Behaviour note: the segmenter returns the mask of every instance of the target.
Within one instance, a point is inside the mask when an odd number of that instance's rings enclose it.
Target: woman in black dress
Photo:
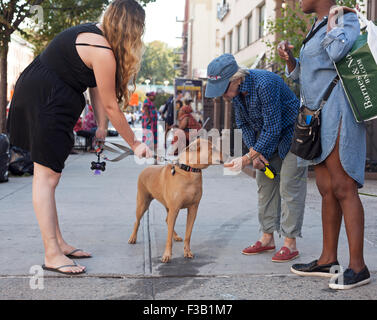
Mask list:
[[[73,129],[85,105],[83,93],[89,86],[98,126],[96,138],[103,141],[107,133],[108,118],[119,133],[130,146],[138,157],[151,157],[151,152],[146,145],[136,140],[135,136],[118,105],[119,100],[125,99],[126,104],[129,96],[128,85],[130,81],[134,81],[140,65],[142,42],[141,38],[144,31],[145,19],[144,9],[134,0],[115,0],[109,5],[100,24],[90,23],[70,28],[57,35],[45,50],[25,70],[17,81],[9,115],[8,130],[12,144],[30,151],[34,165],[33,190],[33,203],[40,228],[45,249],[44,269],[69,274],[77,274],[85,272],[85,267],[76,264],[71,258],[90,258],[90,254],[69,245],[63,239],[59,227],[55,199],[55,190],[58,184],[64,164],[73,146]]]

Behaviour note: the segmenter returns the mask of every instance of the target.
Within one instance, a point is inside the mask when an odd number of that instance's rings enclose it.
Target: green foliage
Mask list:
[[[173,82],[177,72],[174,68],[174,64],[178,62],[177,60],[178,58],[176,54],[174,54],[174,49],[170,48],[164,43],[160,41],[154,41],[146,45],[145,51],[144,53],[141,68],[137,80],[138,83],[143,83],[147,79],[151,80],[151,84],[163,84],[166,80],[173,84]]]
[[[167,100],[170,96],[170,94],[166,93],[160,93],[158,94],[157,94],[155,99],[154,104],[156,107],[156,108],[160,108],[160,106],[162,106]]]
[[[277,35],[277,40],[273,41],[266,41],[266,44],[269,51],[268,59],[270,63],[281,62],[277,52],[277,46],[280,41],[284,40],[288,40],[294,47],[293,52],[294,56],[298,56],[299,54],[302,42],[308,30],[312,16],[303,14],[299,5],[297,2],[294,7],[287,6],[281,9],[281,16],[274,20],[268,20],[266,26],[268,33]]]
[[[359,1],[355,0],[337,0],[337,4],[339,5],[346,6],[352,8],[354,8],[356,6],[356,2],[360,3],[360,5],[363,1],[364,0]]]
[[[149,3],[155,2],[158,0],[138,0],[138,1],[141,5],[145,6]]]
[[[105,8],[112,0],[44,0],[42,4],[44,19],[43,27],[39,30],[24,30],[23,36],[34,45],[35,49],[34,51],[37,56],[55,36],[62,31],[72,26],[87,22],[98,21]],[[157,0],[142,0],[138,1],[145,6],[148,2],[154,2]]]
[[[0,48],[3,50],[8,48],[8,43],[10,39],[11,34],[16,31],[20,31],[19,27],[22,22],[28,17],[32,16],[31,10],[31,6],[36,5],[40,5],[44,0],[31,0],[27,1],[23,0],[8,0],[6,1],[0,1]]]

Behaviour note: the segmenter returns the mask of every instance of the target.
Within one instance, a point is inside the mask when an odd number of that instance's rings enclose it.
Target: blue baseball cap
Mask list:
[[[229,54],[224,54],[214,59],[208,66],[207,71],[208,78],[205,95],[208,98],[215,98],[223,95],[229,85],[230,79],[239,69],[239,67],[233,55]]]

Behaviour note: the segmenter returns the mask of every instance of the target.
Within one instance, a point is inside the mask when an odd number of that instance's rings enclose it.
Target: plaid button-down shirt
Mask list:
[[[296,96],[285,83],[282,78],[271,72],[264,70],[249,70],[250,74],[246,76],[245,80],[240,86],[240,94],[233,99],[233,104],[235,111],[236,125],[241,129],[244,142],[248,148],[252,148],[263,155],[266,159],[270,160],[272,156],[277,150],[281,159],[284,159],[290,148],[292,140],[294,124],[300,105],[300,103]]]

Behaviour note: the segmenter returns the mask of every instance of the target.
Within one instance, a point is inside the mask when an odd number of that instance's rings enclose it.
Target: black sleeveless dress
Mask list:
[[[93,70],[89,69],[80,58],[76,49],[76,38],[81,33],[94,33],[102,35],[101,31],[94,22],[69,28],[57,35],[48,46],[21,74],[16,84],[10,108],[8,120],[8,130],[11,144],[31,152],[32,161],[50,168],[56,172],[60,173],[64,167],[64,163],[70,153],[74,143],[73,129],[85,105],[85,100],[83,93],[89,87],[96,87],[96,82]]]

